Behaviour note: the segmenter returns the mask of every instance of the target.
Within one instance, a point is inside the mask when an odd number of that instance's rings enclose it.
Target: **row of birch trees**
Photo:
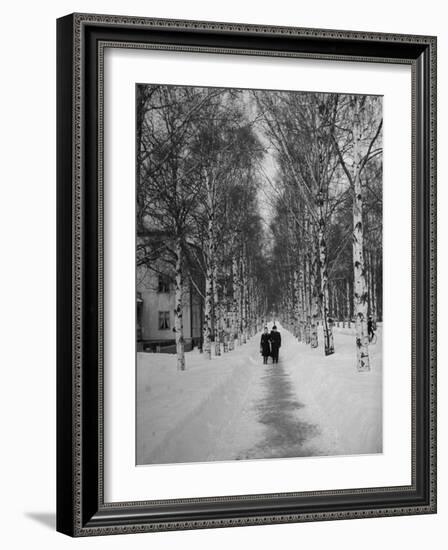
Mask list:
[[[139,85],[137,89],[137,267],[171,274],[175,292],[175,333],[178,369],[185,369],[183,309],[185,287],[192,288],[201,299],[203,311],[202,348],[207,357],[224,352],[245,341],[259,329],[268,312],[274,312],[299,340],[316,349],[319,343],[318,324],[322,325],[323,346],[326,356],[335,352],[333,322],[354,323],[358,370],[370,370],[367,327],[368,315],[376,321],[382,318],[382,103],[379,97],[357,95],[237,90],[204,88]],[[262,214],[261,201],[269,211],[268,221]],[[265,168],[268,155],[272,160],[270,170]]]
[[[202,350],[209,359],[213,352],[217,355],[232,349],[236,343],[242,344],[259,329],[266,307],[266,289],[263,281],[261,248],[262,228],[257,205],[258,176],[256,166],[263,154],[263,149],[254,131],[246,99],[241,92],[223,89],[138,85],[137,91],[137,269],[147,269],[170,275],[175,291],[174,325],[178,370],[185,370],[183,319],[186,288],[193,289],[202,303]]]
[[[350,325],[354,320],[358,371],[370,371],[367,324],[370,314],[374,323],[382,316],[382,115],[381,98],[368,96],[313,93],[257,92],[254,96],[264,134],[275,153],[278,169],[275,179],[266,177],[271,192],[275,199],[272,232],[274,236],[273,259],[275,279],[274,286],[286,290],[280,294],[280,302],[273,307],[281,313],[286,325],[299,339],[312,347],[318,347],[318,323],[322,324],[325,355],[334,354],[333,324],[342,320]]]

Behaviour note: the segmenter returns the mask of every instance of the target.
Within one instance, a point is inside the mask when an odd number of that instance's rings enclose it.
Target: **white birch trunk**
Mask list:
[[[221,322],[223,338],[223,350],[225,354],[229,351],[229,342],[230,322],[229,315],[230,317],[229,303],[227,293],[227,283],[225,280],[222,290],[222,297],[221,318]]]
[[[214,321],[214,332],[215,356],[221,356],[221,333],[222,329],[221,324],[221,305],[219,299],[218,272],[218,268],[216,260],[214,260],[213,273],[213,279],[212,283],[213,289],[213,299]]]
[[[247,272],[246,259],[244,253],[242,256],[242,286],[241,284],[242,292],[242,341],[244,345],[247,341],[248,336],[247,331],[247,311],[248,299],[247,295],[248,291],[247,284]]]
[[[213,211],[211,197],[211,191],[209,187],[208,192],[208,200],[209,204],[206,251],[206,263],[205,286],[204,314],[203,337],[203,351],[207,358],[211,360],[211,346],[212,324],[213,287],[214,263],[214,226]]]
[[[248,334],[248,338],[249,340],[252,336],[252,322],[253,318],[252,313],[253,315],[252,306],[253,295],[252,292],[252,282],[251,278],[247,278],[247,285],[246,304],[247,314]]]
[[[372,302],[371,269],[370,260],[371,262],[370,253],[368,250],[364,249],[364,268],[366,277],[367,291],[367,299],[368,307],[367,312],[368,316],[372,314]]]
[[[295,304],[294,289],[294,285],[293,281],[290,281],[289,285],[288,300],[289,322],[291,329],[291,333],[292,331],[295,335],[296,327],[296,321]]]
[[[212,267],[208,264],[206,268],[205,287],[204,314],[203,335],[203,351],[206,355],[208,359],[211,359],[211,324],[212,302],[213,299],[212,294]]]
[[[334,344],[332,327],[329,321],[329,303],[328,280],[327,251],[324,230],[323,205],[324,201],[323,196],[318,203],[319,209],[318,243],[319,247],[319,260],[321,287],[321,306],[325,356],[334,353]]]
[[[238,344],[242,346],[243,340],[243,292],[242,271],[242,267],[241,254],[240,256],[237,267],[238,304]]]
[[[370,365],[368,347],[367,316],[368,302],[368,295],[365,274],[363,243],[363,203],[360,173],[361,162],[360,139],[361,125],[359,107],[359,97],[354,97],[355,109],[353,125],[353,154],[354,166],[353,183],[354,187],[353,216],[353,257],[354,279],[354,305],[356,336],[357,360],[357,368],[359,372],[370,371]]]
[[[346,311],[347,325],[349,329],[351,326],[351,317],[350,296],[350,284],[348,278],[346,281]]]
[[[175,245],[176,260],[175,277],[175,298],[174,321],[177,362],[177,369],[181,371],[185,370],[185,347],[183,331],[183,311],[182,294],[183,288],[182,265],[182,247],[180,238],[177,238]]]
[[[253,278],[251,278],[251,335],[254,336],[257,332],[257,295],[256,293],[255,282]]]
[[[305,279],[304,284],[305,316],[305,343],[310,345],[310,293],[310,268],[309,255],[308,250],[304,250],[304,261],[305,265],[304,270],[304,275]],[[308,238],[309,232],[309,223],[308,216],[306,213],[305,218],[305,246]]]
[[[300,318],[300,298],[299,277],[299,273],[298,269],[295,269],[293,275],[294,304],[294,334],[298,341],[301,341]]]
[[[298,297],[299,319],[299,341],[302,342],[305,340],[304,331],[304,276],[303,263],[301,258],[298,276],[299,274],[298,283],[298,288],[299,292]]]
[[[311,317],[310,336],[310,344],[312,348],[318,348],[318,335],[317,326],[319,311],[319,295],[317,278],[318,260],[318,250],[313,238],[314,249],[311,254],[311,258],[312,258],[310,278],[312,297]]]
[[[333,287],[334,296],[335,302],[335,308],[337,321],[337,325],[339,328],[340,317],[339,298],[339,292],[337,282]]]
[[[333,320],[334,323],[335,319],[335,318],[333,310],[334,310],[334,306],[332,290],[330,282],[327,279],[328,299],[328,318]]]
[[[372,267],[371,265],[372,273],[372,315],[375,328],[377,321],[378,314],[377,301],[377,292],[376,269],[376,251],[374,251],[372,255]]]
[[[234,255],[232,258],[232,289],[233,293],[232,302],[231,330],[229,350],[233,350],[235,346],[235,337],[238,331],[239,333],[238,326],[238,278],[237,273],[238,269],[238,265],[236,256]]]
[[[301,267],[299,274],[300,276],[300,290],[301,302],[300,317],[301,337],[301,341],[304,342],[306,341],[305,330],[306,323],[305,308],[305,282],[304,267],[302,262]]]
[[[329,321],[329,310],[330,308],[328,288],[328,269],[327,246],[325,238],[325,231],[324,208],[326,199],[326,195],[322,189],[318,193],[317,205],[319,219],[317,229],[317,242],[319,249],[320,288],[321,309],[322,317],[322,325],[324,333],[324,343],[325,355],[331,355],[334,351],[333,330]]]

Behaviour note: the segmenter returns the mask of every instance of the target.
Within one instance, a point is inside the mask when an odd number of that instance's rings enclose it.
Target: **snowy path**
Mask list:
[[[252,405],[256,413],[256,420],[263,425],[265,429],[262,438],[255,446],[240,453],[238,459],[294,457],[320,453],[316,450],[311,454],[306,444],[319,432],[317,426],[302,420],[300,412],[305,406],[295,393],[290,374],[286,370],[284,364],[280,361],[279,363],[270,367],[263,367],[262,381],[264,392]]]
[[[137,434],[137,464],[307,456],[381,452],[381,335],[372,351],[372,373],[358,373],[355,368],[353,330],[335,329],[336,354],[324,357],[321,347],[312,351],[309,346],[298,343],[290,333],[281,328],[282,342],[279,364],[263,365],[259,350],[259,334],[233,351],[207,362],[197,351],[187,354],[187,371],[180,373],[175,371],[175,356],[158,354],[138,354]]]

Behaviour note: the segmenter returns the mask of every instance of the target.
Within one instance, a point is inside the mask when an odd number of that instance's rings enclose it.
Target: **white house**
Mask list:
[[[137,297],[136,318],[137,326],[137,350],[142,351],[157,351],[171,353],[175,353],[174,312],[175,302],[175,296],[172,278],[167,274],[155,271],[144,266],[140,266],[137,270]],[[183,330],[185,342],[185,347],[187,351],[200,343],[202,327],[202,309],[201,298],[189,285],[185,285],[183,293]]]

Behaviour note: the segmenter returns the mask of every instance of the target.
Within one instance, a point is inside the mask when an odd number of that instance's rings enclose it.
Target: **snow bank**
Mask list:
[[[369,454],[382,452],[382,362],[381,329],[378,330],[378,340],[376,344],[369,347],[371,372],[358,372],[356,366],[356,357],[354,343],[354,329],[334,328],[335,353],[329,356],[324,356],[322,332],[319,336],[319,346],[316,350],[295,341],[292,335],[285,333],[286,367],[290,373],[298,395],[307,405],[303,412],[308,418],[319,425],[321,433],[320,440],[321,454]]]
[[[210,361],[196,350],[186,354],[187,371],[176,371],[175,355],[139,353],[137,359],[137,464],[155,464],[255,458],[378,453],[382,451],[382,372],[381,329],[378,330],[378,343],[370,348],[371,372],[357,372],[354,329],[334,328],[335,354],[325,358],[322,347],[322,333],[319,334],[319,348],[315,349],[300,343],[277,323],[282,334],[279,366],[263,365],[259,351],[259,335],[236,349]],[[266,423],[266,413],[276,418]],[[283,394],[278,396],[279,384],[283,384]],[[301,426],[307,437],[299,433]]]
[[[234,458],[237,435],[228,429],[250,399],[248,394],[253,393],[254,386],[251,382],[260,366],[254,356],[254,350],[258,348],[254,338],[252,342],[237,348],[220,357],[215,357],[210,361],[196,350],[186,354],[187,371],[179,372],[176,368],[176,360],[175,355],[139,353],[137,359],[137,464],[205,461],[210,460]],[[245,434],[244,443],[246,445],[258,430]],[[222,430],[227,430],[226,445],[222,445],[224,439],[218,436]]]

